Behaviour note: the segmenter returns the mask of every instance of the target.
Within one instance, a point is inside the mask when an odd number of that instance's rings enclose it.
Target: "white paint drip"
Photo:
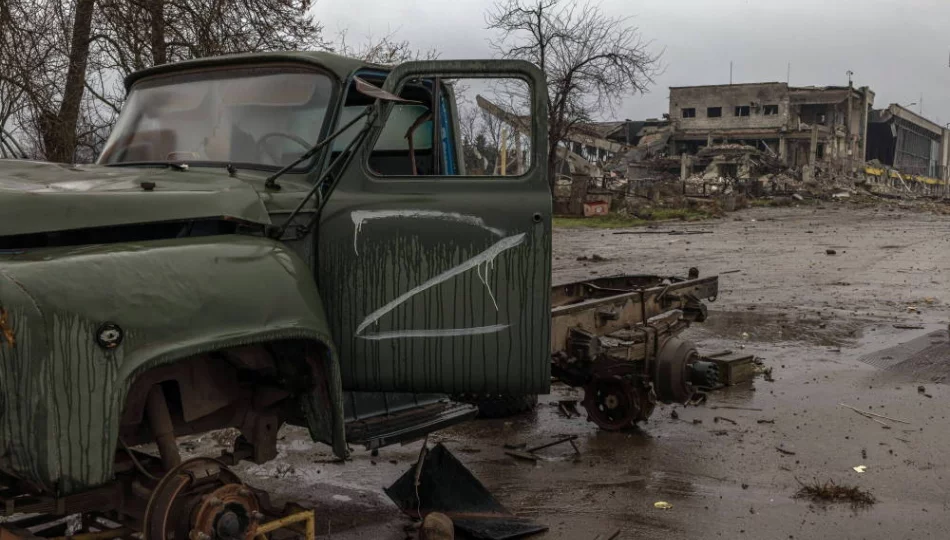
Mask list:
[[[487,230],[496,236],[501,237],[505,235],[505,231],[497,228],[488,226],[481,217],[451,212],[445,212],[433,210],[395,210],[355,211],[351,212],[351,218],[354,224],[354,252],[359,256],[358,245],[358,238],[364,223],[369,220],[399,218],[424,218],[445,220],[468,224]]]
[[[521,244],[525,241],[526,233],[521,233],[516,235],[503,238],[477,255],[411,289],[368,315],[357,328],[355,335],[360,336],[364,330],[383,316],[414,296],[453,277],[487,262],[493,262],[498,255]]]
[[[489,275],[490,269],[493,269],[494,265],[494,260],[492,259],[476,267],[476,271],[478,276],[485,286],[496,310],[497,313],[498,309],[498,305],[490,285],[489,282]],[[484,272],[481,270],[484,266]]]
[[[357,336],[362,339],[371,340],[381,340],[403,338],[428,337],[453,337],[496,333],[507,329],[511,325],[505,324],[494,325],[466,328],[442,329],[414,330],[391,331],[366,334]]]

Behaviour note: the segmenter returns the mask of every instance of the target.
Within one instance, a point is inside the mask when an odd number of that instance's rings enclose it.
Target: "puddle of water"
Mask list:
[[[812,345],[835,347],[849,346],[862,336],[862,328],[868,321],[830,317],[822,317],[816,314],[782,313],[765,313],[754,311],[711,311],[706,322],[694,326],[699,335],[712,336],[725,339],[739,339],[755,342],[777,343],[782,342],[800,342]]]

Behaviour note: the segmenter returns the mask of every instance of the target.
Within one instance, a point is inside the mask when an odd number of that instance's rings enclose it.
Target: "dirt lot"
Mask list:
[[[561,386],[544,398],[536,412],[508,421],[477,421],[433,436],[443,442],[513,511],[551,526],[542,539],[589,539],[621,529],[620,538],[946,538],[950,519],[949,413],[950,387],[940,383],[950,372],[947,326],[950,308],[950,219],[894,207],[858,208],[840,203],[815,207],[745,210],[714,222],[660,227],[712,231],[694,235],[639,234],[619,235],[609,230],[558,230],[555,237],[555,282],[625,272],[685,274],[688,267],[698,266],[703,275],[741,269],[721,277],[721,298],[711,306],[710,320],[687,331],[702,351],[745,348],[773,368],[774,383],[758,378],[752,384],[712,393],[707,404],[696,408],[660,407],[649,424],[628,433],[603,433],[587,420],[562,418],[552,402],[571,393]],[[347,464],[333,463],[329,453],[306,442],[304,432],[287,430],[281,444],[281,458],[264,466],[243,466],[248,481],[286,496],[313,502],[320,508],[319,530],[335,539],[364,538],[403,539],[407,522],[381,492],[415,461],[420,444],[384,449],[377,458],[359,450]],[[817,480],[853,484],[871,491],[879,502],[864,510],[841,504],[825,506],[794,498],[800,483]],[[578,434],[582,458],[574,460],[565,446],[542,451],[549,458],[534,465],[505,456],[502,445],[508,441],[544,442],[560,434]],[[844,407],[841,403],[907,422],[875,422]],[[576,257],[597,253],[607,261],[578,263]],[[661,500],[673,505],[668,511],[653,508]],[[851,468],[866,465],[864,474]]]

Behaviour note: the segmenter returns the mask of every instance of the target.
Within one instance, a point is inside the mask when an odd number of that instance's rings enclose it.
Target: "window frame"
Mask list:
[[[318,132],[318,141],[323,140],[330,132],[330,127],[336,123],[337,119],[334,113],[340,103],[340,98],[343,92],[339,78],[330,70],[317,64],[280,60],[282,61],[262,62],[248,65],[238,64],[225,64],[195,67],[187,69],[164,71],[136,79],[127,89],[126,98],[137,86],[168,78],[175,79],[219,72],[244,72],[256,70],[266,70],[278,73],[280,69],[285,68],[302,72],[311,72],[325,76],[329,80],[331,89],[325,114]],[[240,169],[269,172],[278,171],[282,166],[257,163],[252,162],[195,160],[185,162],[191,167],[213,168],[228,164]],[[323,166],[321,156],[316,155],[287,172],[287,174],[311,174]],[[114,163],[100,163],[101,151],[94,162],[98,165],[109,167],[129,167],[167,165],[168,161],[142,161]]]
[[[363,157],[359,159],[361,169],[372,184],[409,184],[417,182],[464,183],[472,182],[483,183],[490,180],[495,185],[502,183],[520,184],[532,181],[533,177],[537,175],[543,160],[535,159],[538,153],[535,145],[543,138],[542,134],[534,133],[535,125],[531,124],[532,132],[528,137],[531,147],[529,152],[532,158],[530,165],[519,175],[469,175],[462,163],[460,136],[457,132],[459,116],[457,99],[450,100],[446,99],[447,92],[441,91],[437,93],[440,97],[439,120],[442,125],[441,134],[434,141],[438,148],[434,148],[446,159],[451,146],[454,153],[453,157],[455,174],[442,173],[431,175],[386,175],[374,170],[369,163],[372,151],[384,126],[381,122],[378,127],[374,127],[364,143]],[[527,74],[517,73],[488,73],[483,76],[476,74],[461,74],[449,77],[436,75],[415,77],[431,83],[438,79],[441,85],[447,79],[455,80],[474,79],[510,79],[522,81],[526,85],[531,102],[528,109],[532,114],[537,106],[537,90],[532,88],[532,81]],[[381,115],[388,121],[390,110]],[[383,104],[391,110],[393,104]],[[453,125],[451,118],[457,120]]]
[[[721,105],[716,107],[707,107],[706,113],[708,118],[722,118],[722,109]],[[712,115],[713,111],[717,111],[717,114],[713,114]]]

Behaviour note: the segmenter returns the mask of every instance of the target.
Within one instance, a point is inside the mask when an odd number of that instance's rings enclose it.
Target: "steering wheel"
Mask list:
[[[296,135],[278,132],[271,132],[263,135],[258,139],[257,144],[258,148],[264,152],[276,165],[281,165],[281,161],[279,157],[275,155],[270,147],[263,143],[268,139],[276,137],[284,138],[292,141],[296,143],[306,150],[309,150],[312,146],[312,144],[301,138]]]

